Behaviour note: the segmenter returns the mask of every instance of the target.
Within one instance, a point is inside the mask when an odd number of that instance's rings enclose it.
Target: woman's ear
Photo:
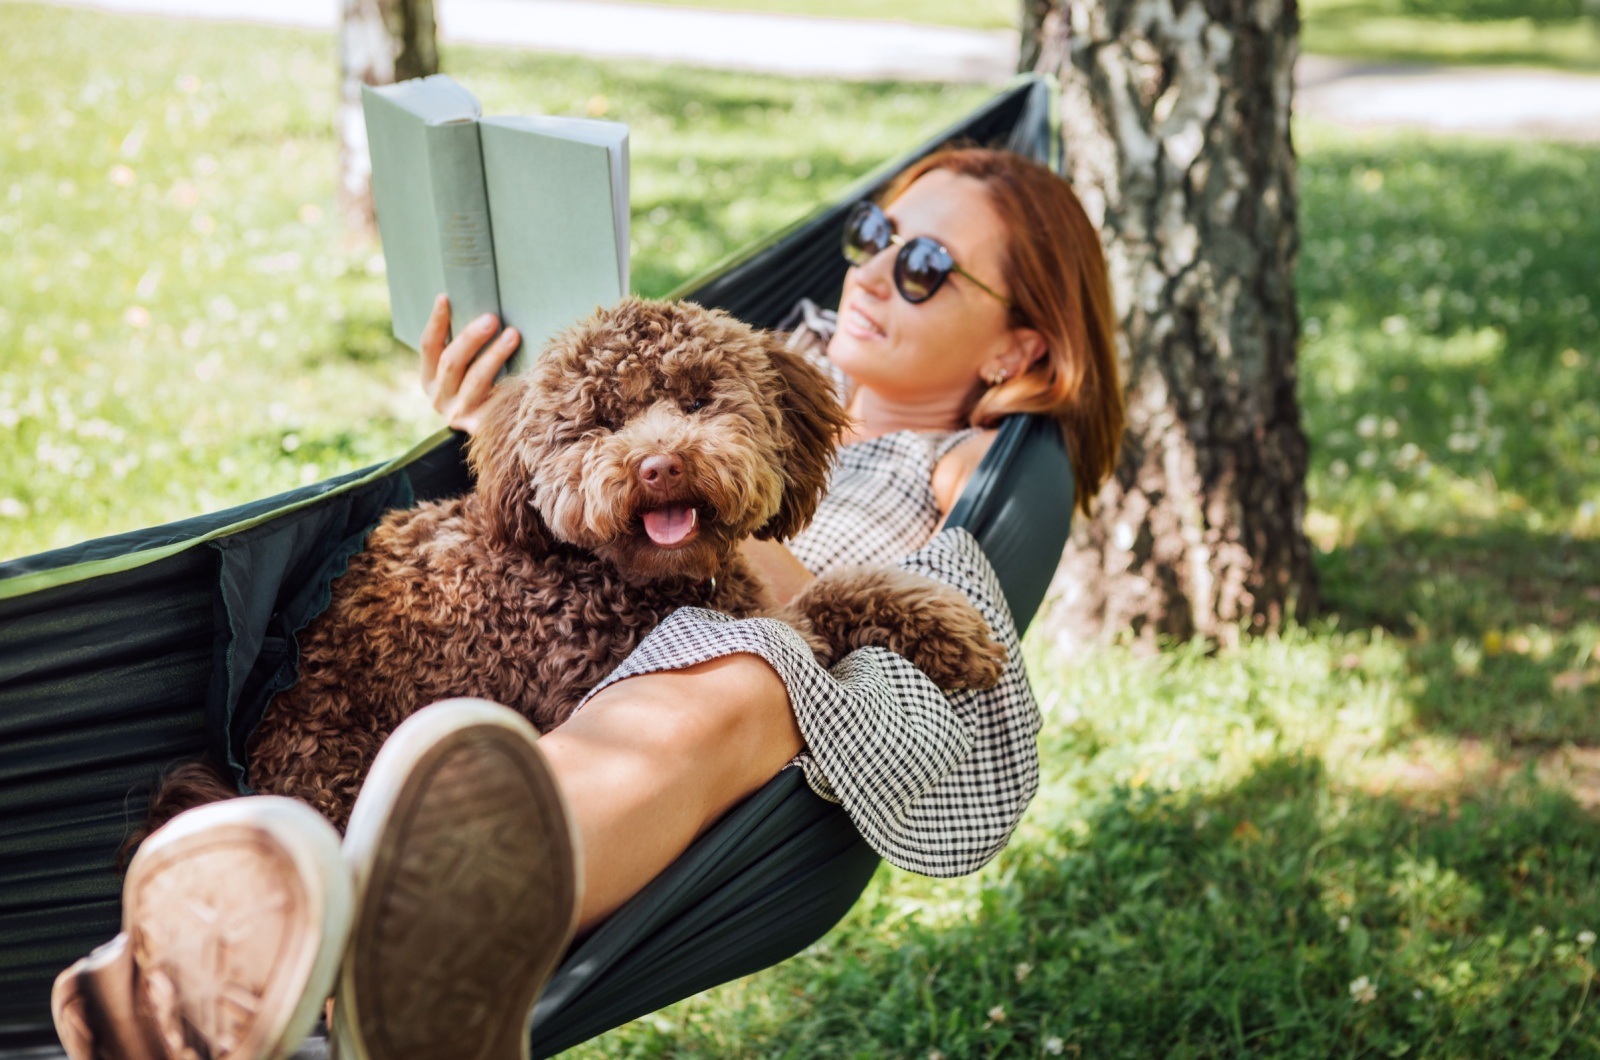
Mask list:
[[[985,361],[980,367],[979,374],[984,381],[994,383],[1015,378],[1032,368],[1049,350],[1048,342],[1043,333],[1028,327],[1008,328],[1006,341],[999,351]]]
[[[783,427],[789,443],[784,466],[784,487],[778,512],[753,535],[764,540],[787,540],[808,525],[827,486],[841,434],[850,422],[830,380],[800,354],[785,347],[785,336],[769,333],[764,337],[767,355],[781,382],[781,391],[773,396],[780,406]]]
[[[529,471],[521,456],[521,443],[525,437],[525,399],[530,385],[525,378],[511,377],[498,384],[485,404],[478,429],[468,443],[468,462],[476,478],[477,490],[488,518],[491,542],[502,547],[526,547],[544,536],[544,523],[534,506]]]

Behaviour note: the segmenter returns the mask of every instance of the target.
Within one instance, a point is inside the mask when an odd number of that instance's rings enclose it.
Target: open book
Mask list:
[[[510,369],[515,371],[555,333],[627,293],[629,256],[628,131],[623,123],[545,116],[481,118],[477,99],[449,77],[438,75],[379,88],[363,87],[363,105],[372,161],[372,190],[386,263],[395,336],[415,349],[438,293],[449,294],[453,333],[486,311],[522,333],[522,346]]]

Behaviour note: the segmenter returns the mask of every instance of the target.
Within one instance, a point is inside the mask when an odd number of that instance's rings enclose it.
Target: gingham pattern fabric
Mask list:
[[[812,574],[846,565],[886,563],[915,551],[931,539],[942,518],[932,492],[931,479],[934,468],[944,455],[975,433],[975,429],[948,433],[898,432],[853,444],[842,449],[828,488],[809,527],[787,543],[791,551]]]
[[[808,751],[797,760],[814,792],[842,804],[867,843],[892,865],[930,876],[956,876],[976,871],[1003,847],[1037,788],[1036,736],[1041,721],[1022,662],[1018,637],[998,581],[976,541],[963,529],[948,529],[898,565],[956,587],[969,597],[1007,648],[1008,663],[995,689],[946,695],[904,658],[879,648],[859,649],[827,671],[793,629],[774,619],[738,619],[706,609],[684,608],[673,613],[595,690],[636,675],[689,666],[742,651],[763,657],[783,679]]]
[[[904,658],[876,647],[859,650],[825,670],[793,629],[773,619],[743,619],[699,608],[680,608],[648,636],[595,691],[628,677],[685,667],[734,653],[754,653],[771,664],[785,683],[807,749],[797,760],[814,792],[842,804],[867,843],[889,862],[903,869],[941,878],[976,871],[1004,846],[1037,786],[1036,736],[1041,719],[1024,670],[1015,626],[996,576],[976,540],[963,529],[945,529],[929,540],[940,518],[931,487],[931,467],[968,432],[937,436],[904,432],[846,447],[812,525],[789,545],[814,574],[845,563],[894,563],[965,592],[1008,651],[1008,663],[995,689],[946,695]]]
[[[937,530],[941,517],[930,485],[935,465],[950,451],[977,433],[976,428],[953,432],[897,432],[845,447],[811,526],[788,543],[792,552],[813,575],[846,564],[886,563],[921,548]],[[836,326],[836,315],[804,299],[784,324],[791,330],[788,346],[803,354],[833,379],[841,401],[847,404],[854,384],[825,355],[827,340]]]

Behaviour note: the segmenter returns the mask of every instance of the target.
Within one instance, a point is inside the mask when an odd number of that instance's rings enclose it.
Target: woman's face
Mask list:
[[[954,271],[930,299],[917,305],[904,300],[894,286],[893,269],[898,244],[847,272],[840,303],[838,329],[828,348],[829,358],[858,383],[886,397],[902,400],[932,400],[971,393],[984,375],[1002,366],[1014,373],[1020,366],[1008,363],[1018,358],[1006,304]],[[1001,276],[1006,239],[1004,224],[991,203],[986,186],[976,178],[936,169],[921,176],[884,210],[903,239],[928,235],[944,245],[958,264],[998,292],[1009,297]]]

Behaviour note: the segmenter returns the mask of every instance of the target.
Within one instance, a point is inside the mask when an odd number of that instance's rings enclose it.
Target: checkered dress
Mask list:
[[[847,563],[892,563],[963,590],[1007,649],[1009,662],[996,688],[946,695],[905,659],[880,648],[861,649],[825,670],[793,629],[773,619],[738,619],[706,609],[682,608],[671,615],[594,691],[631,676],[686,667],[733,653],[753,653],[765,659],[783,679],[807,748],[796,761],[817,794],[842,804],[867,843],[897,867],[932,876],[957,876],[977,870],[1003,847],[1037,787],[1036,735],[1041,721],[1023,666],[1017,633],[999,582],[976,540],[962,528],[934,532],[941,518],[930,479],[937,460],[971,433],[944,434],[901,432],[846,447],[811,526],[789,543],[794,553],[814,574]],[[831,321],[805,302],[806,317],[794,331],[797,348],[818,348]]]

